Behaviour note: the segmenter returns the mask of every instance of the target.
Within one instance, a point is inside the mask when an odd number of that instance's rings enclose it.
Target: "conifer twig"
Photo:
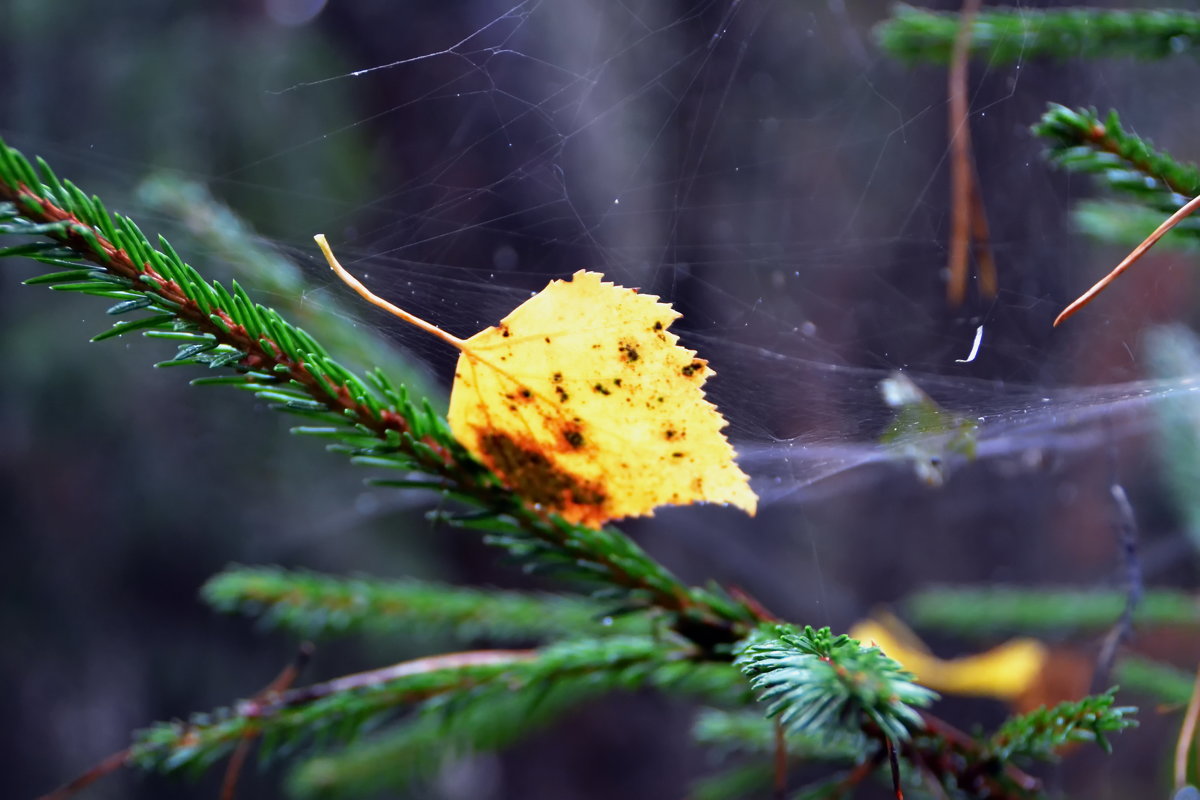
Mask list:
[[[1167,233],[1192,214],[1200,203],[1200,171],[1195,166],[1178,163],[1166,153],[1155,150],[1150,143],[1124,130],[1116,113],[1112,111],[1102,124],[1094,111],[1069,109],[1053,103],[1032,131],[1050,143],[1048,158],[1066,169],[1097,174],[1113,189],[1129,194],[1171,216],[1126,256],[1120,264],[1062,311],[1054,321],[1055,327],[1086,305],[1142,256]]]
[[[1152,143],[1125,129],[1116,111],[1110,111],[1102,121],[1093,109],[1073,109],[1052,102],[1041,118],[1032,128],[1033,133],[1046,141],[1049,147],[1046,155],[1054,163],[1068,170],[1101,175],[1112,189],[1128,193],[1144,201],[1153,199],[1166,204],[1160,207],[1174,211],[1182,204],[1177,198],[1200,194],[1200,172],[1195,165],[1178,162],[1168,153],[1155,149]]]
[[[1031,634],[1077,630],[1102,630],[1111,626],[1121,615],[1128,602],[1128,591],[1058,588],[992,586],[984,588],[962,587],[934,587],[914,594],[905,601],[905,616],[918,626],[935,628],[971,638],[990,638],[1001,631]],[[1142,592],[1133,614],[1134,624],[1144,627],[1168,626],[1192,629],[1200,626],[1200,610],[1192,593],[1163,589],[1155,589]]]
[[[1117,661],[1114,670],[1114,682],[1119,684],[1123,690],[1149,695],[1163,705],[1179,707],[1185,706],[1193,695],[1195,675],[1175,667],[1135,655],[1126,655]]]
[[[1106,693],[1062,703],[1050,708],[1043,707],[1029,713],[1009,719],[984,743],[983,752],[1003,764],[1017,757],[1045,760],[1054,759],[1063,748],[1074,742],[1094,742],[1107,752],[1111,747],[1105,735],[1137,725],[1128,715],[1135,709],[1115,705],[1114,689]]]
[[[593,600],[567,596],[466,588],[410,579],[388,580],[365,577],[342,578],[308,571],[265,567],[232,567],[210,578],[201,590],[205,600],[218,611],[256,616],[265,626],[284,629],[303,636],[324,636],[357,632],[416,635],[447,635],[463,642],[485,637],[490,640],[526,640],[586,634],[648,634],[655,626],[645,613],[616,613],[609,606]]]
[[[486,704],[488,697],[511,697],[522,693],[532,706],[549,685],[573,686],[580,696],[606,690],[652,686],[690,692],[726,702],[745,696],[746,690],[736,671],[724,664],[699,661],[696,647],[645,637],[615,637],[611,639],[562,642],[536,650],[476,651],[423,658],[283,692],[272,698],[245,700],[234,707],[194,716],[189,723],[161,723],[139,733],[129,760],[141,768],[170,772],[186,766],[205,765],[227,753],[246,736],[262,737],[267,742],[297,742],[336,733],[339,739],[349,738],[367,723],[399,709],[457,702],[473,697]]]
[[[833,636],[828,629],[816,630],[806,626],[802,631],[787,625],[766,626],[743,644],[735,662],[751,680],[751,686],[768,704],[767,716],[778,719],[786,728],[798,730],[827,727],[837,721],[847,721],[853,726],[869,724],[885,739],[905,742],[920,725],[920,715],[915,708],[929,705],[937,694],[914,683],[913,676],[875,647],[864,647],[848,636]]]
[[[355,323],[353,311],[346,309],[339,310],[336,300],[328,297],[319,303],[309,302],[310,282],[301,266],[260,235],[240,216],[213,196],[205,185],[173,173],[161,172],[142,180],[136,190],[137,199],[151,210],[172,217],[214,258],[236,266],[238,273],[262,292],[270,292],[273,308],[284,313],[346,363],[359,369],[382,368],[401,378],[412,394],[430,398],[435,405],[442,405],[443,393],[384,332]]]
[[[200,365],[231,370],[236,374],[197,379],[194,383],[222,383],[248,390],[282,410],[320,423],[294,429],[299,433],[330,438],[358,464],[425,473],[429,479],[401,483],[440,491],[482,509],[475,517],[451,516],[449,522],[482,530],[490,543],[504,547],[538,568],[559,570],[566,575],[620,590],[634,605],[655,606],[678,616],[706,647],[735,642],[758,621],[751,610],[719,590],[686,586],[624,534],[612,528],[593,530],[538,511],[501,485],[493,474],[469,457],[431,407],[416,408],[405,391],[376,371],[361,379],[333,360],[315,340],[273,311],[253,302],[240,286],[207,282],[160,238],[156,249],[130,219],[109,214],[98,198],[89,198],[69,182],[61,182],[42,160],[36,170],[22,155],[0,141],[0,233],[40,239],[0,250],[0,257],[22,255],[65,269],[26,282],[120,300],[109,310],[114,316],[144,309],[151,315],[116,325],[95,339],[135,332],[182,342],[178,354],[159,366]]]
[[[1084,8],[1060,9],[1039,9],[1022,7],[982,10],[971,26],[971,54],[985,58],[993,65],[1013,63],[1032,58],[1110,58],[1129,57],[1157,59],[1190,51],[1200,42],[1200,13],[1171,9],[1119,10]],[[875,38],[889,54],[906,62],[927,62],[946,64],[950,62],[961,16],[955,12],[936,12],[897,3],[891,18],[876,27]]]

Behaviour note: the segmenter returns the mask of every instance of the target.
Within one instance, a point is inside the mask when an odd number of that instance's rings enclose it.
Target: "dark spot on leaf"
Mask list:
[[[555,390],[558,396],[560,402],[566,402],[569,397],[568,393],[560,386],[555,386]]]
[[[555,372],[552,377],[553,381],[556,383],[560,383],[563,379],[562,372]]]
[[[600,383],[596,383],[593,387],[593,391],[601,394],[606,396],[611,394],[610,390],[609,390]]]
[[[665,433],[665,437],[668,441],[674,439],[676,435],[676,431],[673,429],[668,429]]]
[[[623,356],[624,360],[630,363],[637,361],[640,357],[634,343],[625,341],[619,345],[619,349]]]
[[[510,336],[511,333],[507,326],[501,325],[500,329],[502,337],[506,338]]]
[[[677,451],[672,453],[672,457],[677,458],[681,458],[684,456],[684,452]]]
[[[661,321],[656,321],[653,327],[654,331],[659,331],[663,330],[664,326]]]
[[[519,394],[522,398],[527,399],[531,398],[532,394],[531,390],[526,387],[520,387]]]
[[[479,437],[480,449],[485,461],[510,489],[529,502],[540,504],[551,511],[568,512],[575,506],[584,520],[602,521],[607,518],[604,509],[608,499],[603,487],[593,482],[582,479],[558,468],[535,444],[522,442],[507,433],[481,430]]]
[[[581,432],[576,429],[569,429],[564,433],[564,437],[569,445],[574,449],[578,449],[582,447],[584,443],[584,438]]]
[[[681,373],[687,377],[691,377],[696,373],[704,369],[704,363],[697,360],[682,368]]]
[[[622,382],[620,378],[617,378],[613,380],[614,385],[618,387],[622,386]]]

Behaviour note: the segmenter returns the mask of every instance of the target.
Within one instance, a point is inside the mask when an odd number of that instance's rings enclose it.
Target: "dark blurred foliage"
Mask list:
[[[1139,378],[1138,334],[1149,321],[1195,318],[1193,267],[1177,254],[1144,265],[1065,330],[1050,330],[1053,314],[1120,254],[1093,248],[1069,231],[1067,210],[1090,186],[1047,168],[1028,129],[1049,101],[1116,108],[1137,131],[1181,158],[1196,157],[1195,60],[1027,63],[1011,68],[972,67],[973,135],[1003,288],[997,302],[947,310],[941,271],[948,232],[944,69],[902,67],[879,53],[868,35],[887,4],[560,0],[516,6],[490,1],[332,4],[305,25],[280,24],[287,2],[89,4],[12,0],[0,7],[0,134],[152,231],[162,230],[207,275],[236,276],[237,263],[215,263],[171,220],[139,206],[133,187],[157,169],[200,180],[284,251],[311,259],[310,235],[323,229],[399,286],[407,269],[473,271],[479,305],[455,320],[465,328],[494,321],[520,293],[486,289],[495,266],[498,286],[536,288],[543,276],[590,266],[674,300],[698,335],[746,328],[742,342],[795,357],[1063,387]],[[0,795],[19,798],[45,791],[126,743],[133,728],[251,695],[291,658],[296,644],[214,615],[196,599],[201,582],[231,561],[520,586],[529,583],[468,536],[433,528],[408,497],[367,489],[341,459],[287,435],[287,421],[226,391],[188,388],[182,374],[147,367],[168,351],[154,342],[87,344],[107,323],[97,302],[18,286],[29,271],[9,261],[0,285],[5,383],[0,391],[0,686]],[[927,582],[1108,583],[1118,567],[1106,487],[1115,475],[1127,482],[1139,516],[1151,580],[1188,585],[1195,560],[1156,488],[1152,459],[1139,439],[1017,472],[980,462],[934,493],[901,469],[765,508],[754,525],[723,509],[675,510],[626,527],[686,578],[737,583],[787,619],[844,629],[875,604],[894,601]],[[706,762],[686,744],[687,708],[651,696],[613,699],[499,759],[481,758],[437,785],[437,797],[675,797]],[[844,407],[835,380],[806,387],[707,340],[718,398],[740,432],[764,428],[793,435]],[[1109,760],[1089,752],[1046,774],[1052,789],[1095,798],[1139,795],[1159,774],[1174,723],[1149,707]],[[421,653],[412,643],[339,641],[321,645],[308,676],[326,677]],[[87,797],[215,797],[216,773],[194,784],[120,775],[88,791]],[[289,92],[286,87],[446,50],[479,30],[478,37],[446,54]],[[979,701],[949,706],[956,721],[998,723],[1005,709]],[[274,775],[245,775],[244,797],[279,797]],[[988,322],[985,357],[957,366],[981,318]],[[821,350],[793,331],[805,321],[819,334]],[[446,298],[416,296],[413,310],[424,312]],[[450,353],[432,358],[445,375]]]

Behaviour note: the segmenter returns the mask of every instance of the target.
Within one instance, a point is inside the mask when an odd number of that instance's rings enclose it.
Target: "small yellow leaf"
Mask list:
[[[511,489],[536,507],[559,514],[569,521],[596,527],[611,519],[652,514],[657,506],[707,502],[732,504],[753,515],[758,499],[734,459],[734,450],[721,432],[727,422],[705,397],[701,387],[713,370],[666,329],[680,314],[656,298],[603,281],[601,274],[581,270],[569,281],[555,280],[504,318],[500,324],[463,341],[374,296],[337,264],[322,237],[317,238],[332,268],[363,296],[460,349],[447,419],[456,438]]]
[[[521,495],[576,522],[597,526],[609,519],[650,514],[659,505],[704,502],[730,503],[754,514],[757,500],[720,429],[727,424],[700,388],[712,371],[666,329],[680,314],[656,299],[603,281],[601,274],[580,270],[571,281],[556,280],[505,317],[499,326],[489,328],[468,339],[458,362],[448,418],[457,439]]]
[[[893,616],[887,615],[880,618],[860,621],[848,632],[851,637],[867,645],[874,645],[914,674],[921,685],[944,693],[968,696],[990,697],[1013,702],[1035,689],[1042,678],[1049,660],[1049,650],[1043,643],[1031,638],[1015,638],[983,653],[946,660],[934,656],[907,626]]]

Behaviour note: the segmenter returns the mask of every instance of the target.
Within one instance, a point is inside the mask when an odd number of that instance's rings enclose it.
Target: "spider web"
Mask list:
[[[718,369],[710,393],[731,420],[730,433],[767,502],[807,498],[804,489],[834,474],[911,458],[877,442],[895,415],[880,396],[879,383],[901,369],[938,403],[977,422],[975,458],[1010,458],[1035,470],[1047,454],[1084,455],[1145,432],[1153,423],[1155,402],[1191,392],[1190,379],[1149,382],[1138,340],[1143,321],[1110,305],[1092,312],[1099,322],[1055,332],[1048,321],[1089,272],[1086,244],[1070,236],[1067,213],[1077,188],[1045,167],[1025,126],[1036,118],[1046,93],[1080,94],[1074,74],[1059,83],[1038,64],[974,67],[972,123],[1003,289],[994,300],[974,295],[963,309],[949,308],[942,297],[948,232],[944,79],[941,69],[903,70],[873,47],[868,29],[884,6],[849,8],[836,2],[800,11],[781,4],[722,0],[675,9],[652,3],[476,3],[464,18],[423,16],[414,35],[389,44],[390,59],[345,72],[320,75],[271,90],[274,99],[303,107],[325,93],[354,94],[373,110],[230,169],[222,180],[247,180],[274,162],[303,159],[352,135],[375,145],[376,190],[323,222],[380,292],[464,335],[491,324],[545,280],[584,266],[669,299],[685,314],[680,333]],[[445,372],[449,355],[410,332],[397,334]],[[972,460],[942,453],[935,434],[916,458],[946,456],[959,468]],[[328,9],[316,24],[353,25]],[[1111,92],[1102,69],[1090,95]]]
[[[325,57],[285,60],[228,89],[229,107],[260,109],[274,121],[273,139],[244,144],[194,172],[239,211],[285,202],[289,215],[255,220],[278,249],[313,267],[313,304],[341,292],[321,269],[309,236],[324,230],[345,262],[380,294],[463,337],[492,324],[547,281],[585,267],[671,302],[685,315],[674,329],[717,369],[708,393],[730,421],[729,433],[769,512],[829,496],[918,498],[926,506],[987,493],[996,480],[1041,479],[1048,487],[1078,484],[1070,463],[1105,464],[1097,488],[1156,465],[1149,438],[1162,407],[1193,392],[1187,372],[1165,379],[1150,372],[1142,339],[1151,323],[1188,315],[1187,265],[1163,257],[1060,331],[1049,326],[1058,309],[1119,256],[1072,234],[1069,212],[1091,186],[1049,169],[1028,129],[1049,100],[1124,109],[1128,118],[1158,122],[1184,95],[1166,85],[1156,105],[1137,88],[1153,81],[1155,65],[1027,63],[971,65],[971,133],[1001,281],[997,298],[983,298],[973,283],[965,306],[951,309],[944,298],[949,215],[945,68],[900,66],[875,47],[870,28],[887,16],[888,4],[831,2],[801,6],[764,0],[713,0],[677,7],[655,2],[600,3],[577,0],[418,5],[402,16],[298,0],[276,0],[263,7],[283,51],[320,39]],[[973,454],[958,453],[938,430],[898,447],[879,441],[896,419],[879,386],[900,370],[954,419],[971,419]],[[440,375],[450,375],[454,353],[363,308],[362,322],[388,331]],[[932,459],[943,474],[941,494],[911,495]],[[1155,138],[1184,157],[1187,149],[1165,127]]]

